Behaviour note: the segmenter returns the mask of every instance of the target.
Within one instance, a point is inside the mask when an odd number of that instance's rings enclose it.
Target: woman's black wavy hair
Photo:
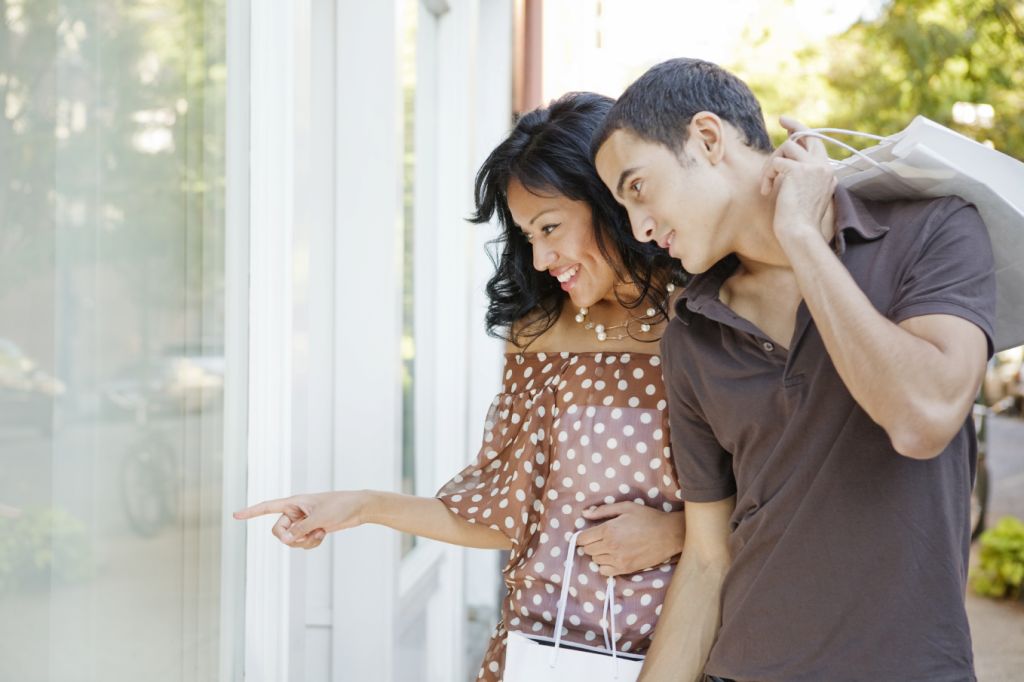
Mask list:
[[[567,295],[554,278],[533,268],[532,248],[512,218],[507,201],[507,188],[513,178],[535,193],[557,193],[573,200],[585,202],[591,209],[596,241],[601,253],[614,267],[618,280],[637,284],[638,297],[618,300],[627,309],[644,305],[655,307],[662,320],[667,316],[667,284],[683,285],[688,277],[678,262],[652,243],[640,243],[633,238],[627,215],[600,179],[591,160],[590,147],[614,101],[602,95],[582,92],[565,94],[545,108],[539,108],[522,116],[506,139],[494,149],[475,175],[475,213],[469,218],[474,224],[488,223],[496,213],[503,233],[490,244],[498,252],[491,255],[497,270],[486,286],[489,302],[486,318],[487,333],[525,347],[520,338],[535,339],[556,323]]]

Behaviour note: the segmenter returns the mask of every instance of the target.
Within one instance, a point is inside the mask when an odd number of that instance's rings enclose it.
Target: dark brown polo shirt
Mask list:
[[[970,418],[940,456],[921,462],[897,454],[885,432],[854,401],[836,371],[805,305],[800,306],[790,351],[776,346],[762,332],[721,303],[717,293],[738,262],[731,256],[692,281],[662,342],[674,455],[685,501],[706,502],[737,496],[730,541],[733,562],[724,585],[721,629],[707,666],[707,673],[744,682],[974,681],[971,640],[963,602],[969,550],[969,496],[976,465],[975,433]],[[836,192],[837,250],[842,262],[877,309],[893,322],[928,314],[950,314],[973,322],[992,339],[995,302],[993,259],[987,232],[975,208],[958,198],[888,203],[861,201],[841,188]]]

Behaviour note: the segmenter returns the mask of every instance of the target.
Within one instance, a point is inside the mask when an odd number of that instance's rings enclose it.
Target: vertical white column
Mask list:
[[[400,394],[401,282],[401,140],[396,3],[339,0],[337,7],[337,117],[336,121],[337,201],[335,317],[335,449],[334,488],[399,490],[401,445]],[[379,527],[361,527],[333,537],[333,680],[391,682],[394,678],[394,635],[399,546],[399,534]]]
[[[291,434],[292,362],[292,250],[295,225],[296,111],[296,33],[308,11],[308,0],[283,3],[272,0],[251,0],[250,49],[249,296],[248,498],[251,502],[291,494],[292,470]],[[246,636],[245,679],[257,682],[277,682],[291,678],[290,647],[293,643],[293,617],[289,551],[267,532],[273,518],[250,523],[247,541]]]
[[[249,137],[250,29],[251,23],[250,4],[244,0],[233,0],[227,3],[227,41],[226,152],[225,317],[224,476],[223,490],[224,514],[244,506],[247,498],[246,483],[247,452],[246,447],[248,399],[249,281]],[[245,526],[225,520],[222,526],[220,682],[241,682],[244,674],[246,637],[237,628],[245,619],[246,585],[238,585],[238,576],[245,574]]]

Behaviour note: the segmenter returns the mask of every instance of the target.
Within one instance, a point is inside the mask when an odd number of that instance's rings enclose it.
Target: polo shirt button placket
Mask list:
[[[762,348],[767,352],[770,353],[774,351],[774,344],[768,341],[764,341],[762,344]]]

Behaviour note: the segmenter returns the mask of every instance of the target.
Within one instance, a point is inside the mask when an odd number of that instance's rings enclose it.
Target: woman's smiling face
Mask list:
[[[508,207],[516,225],[526,237],[532,247],[533,265],[538,271],[546,272],[559,281],[562,288],[576,307],[588,307],[604,299],[614,300],[615,270],[602,253],[596,241],[591,209],[586,203],[569,199],[560,194],[539,194],[531,191],[513,177],[507,189]]]

